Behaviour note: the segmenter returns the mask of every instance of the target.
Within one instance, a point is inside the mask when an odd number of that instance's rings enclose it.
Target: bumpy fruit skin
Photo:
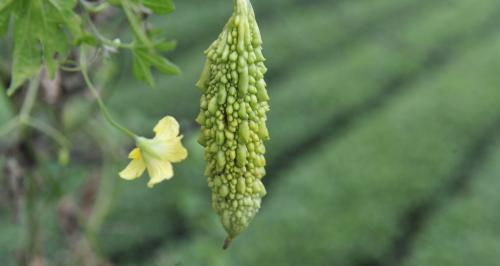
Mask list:
[[[203,92],[200,105],[202,110],[196,120],[201,126],[201,133],[198,141],[205,149],[205,158],[208,163],[204,174],[208,177],[208,185],[212,191],[212,205],[220,217],[221,222],[228,234],[228,239],[231,240],[247,227],[260,208],[262,199],[267,193],[261,180],[265,174],[265,151],[264,140],[270,139],[266,124],[266,113],[269,109],[269,98],[263,77],[267,69],[264,65],[265,60],[262,53],[262,40],[252,6],[248,0],[235,0],[234,12],[218,38],[205,52],[207,59],[202,75],[197,85]]]

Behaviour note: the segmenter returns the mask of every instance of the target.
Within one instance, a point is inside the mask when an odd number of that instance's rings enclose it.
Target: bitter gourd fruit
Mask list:
[[[200,103],[201,110],[196,120],[202,127],[198,141],[204,147],[207,163],[205,174],[208,178],[208,185],[212,191],[212,206],[220,217],[221,222],[228,235],[225,246],[247,227],[258,211],[261,205],[261,200],[266,194],[266,190],[261,180],[266,173],[265,168],[266,162],[264,141],[270,139],[266,123],[266,114],[269,110],[269,98],[264,77],[267,70],[264,64],[265,59],[262,53],[262,40],[253,9],[249,0],[234,0],[234,11],[217,40],[213,42],[205,52],[207,59],[200,79],[196,85],[203,93]]]

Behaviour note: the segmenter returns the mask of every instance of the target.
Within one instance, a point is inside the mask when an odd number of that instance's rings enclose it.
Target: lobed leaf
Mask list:
[[[4,26],[1,21],[8,21],[9,14],[14,16],[14,46],[12,72],[12,80],[8,92],[10,95],[28,79],[35,75],[43,64],[46,66],[50,76],[53,77],[59,65],[59,61],[66,57],[71,47],[68,35],[66,29],[75,40],[82,35],[80,18],[74,13],[73,9],[77,2],[76,0],[20,0],[15,2],[15,8],[5,14],[0,13],[0,26]]]
[[[150,86],[154,87],[155,85],[154,79],[151,70],[153,66],[163,73],[172,75],[180,73],[180,69],[174,64],[167,59],[155,52],[144,48],[135,48],[133,51],[134,60],[133,58],[133,71],[136,78],[143,81],[147,82]]]
[[[175,6],[172,0],[143,0],[143,5],[148,8],[151,9],[154,13],[159,14],[166,14],[175,11]]]
[[[14,0],[0,0],[0,36],[3,36],[7,32],[10,20],[10,14],[12,6],[14,2]]]

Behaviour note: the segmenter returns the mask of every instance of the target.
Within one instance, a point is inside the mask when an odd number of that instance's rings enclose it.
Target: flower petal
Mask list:
[[[152,188],[155,185],[165,180],[171,179],[173,176],[173,168],[171,163],[154,158],[148,158],[147,161],[147,168],[150,178],[150,179],[148,183],[148,187]]]
[[[135,148],[129,153],[128,158],[131,159],[141,159],[141,152],[139,148]]]
[[[182,136],[172,139],[171,141],[165,142],[164,146],[164,150],[162,154],[162,158],[171,162],[179,162],[187,158],[188,154],[187,150],[184,147],[181,142]]]
[[[175,138],[160,140],[162,139],[148,139],[139,137],[137,143],[140,148],[145,156],[151,157],[155,157],[157,159],[170,162],[178,162],[184,160],[188,155],[187,151],[183,146],[181,142],[182,136],[174,137]]]
[[[142,159],[139,157],[140,158],[133,159],[125,169],[119,173],[120,177],[127,180],[132,180],[140,177],[143,173],[146,168],[146,167]]]
[[[176,137],[179,133],[179,124],[174,117],[168,116],[166,116],[158,122],[154,129],[155,134],[156,132],[155,139],[170,139]]]

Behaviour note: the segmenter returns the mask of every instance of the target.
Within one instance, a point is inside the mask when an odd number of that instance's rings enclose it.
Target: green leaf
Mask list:
[[[77,40],[76,38],[75,44],[77,45],[86,44],[92,46],[98,46],[99,42],[99,41],[95,36],[88,34],[82,34]]]
[[[41,25],[37,20],[37,7],[29,4],[24,0],[21,7],[25,7],[23,12],[16,21],[14,36],[14,46],[12,70],[12,78],[10,86],[7,93],[11,96],[19,86],[21,86],[24,81],[30,78],[38,72],[42,61],[41,50],[35,33]],[[33,1],[37,3],[39,1]]]
[[[8,95],[12,95],[18,87],[22,85],[26,80],[38,73],[43,63],[48,69],[49,76],[53,77],[59,65],[59,61],[66,57],[71,47],[71,42],[66,30],[76,39],[81,36],[80,19],[73,10],[77,2],[76,0],[15,0],[16,5],[14,25],[14,46],[12,72],[12,80],[8,91]]]
[[[0,11],[0,37],[5,35],[8,29],[10,19],[10,15],[9,15],[7,10],[7,12],[3,11]]]
[[[57,14],[59,18],[59,21],[64,22],[64,23],[70,32],[74,39],[78,39],[82,35],[81,24],[81,19],[73,10],[77,2],[76,0],[48,0],[52,6],[54,8],[48,11],[55,11],[54,15]],[[47,13],[50,14],[52,13]]]
[[[175,49],[177,45],[177,42],[175,41],[158,41],[157,43],[156,41],[154,47],[160,52],[166,52],[171,51]]]
[[[5,35],[8,29],[9,24],[11,15],[11,9],[13,5],[14,1],[15,0],[0,0],[0,37]]]
[[[162,73],[171,75],[180,74],[180,69],[174,64],[167,59],[163,57],[157,53],[144,48],[135,48],[133,51],[134,58],[133,63],[133,67],[134,75],[140,80],[146,81],[150,86],[155,86],[154,78],[151,72],[151,67],[153,66],[158,69]]]
[[[14,0],[0,0],[0,10],[3,10],[7,8],[13,3],[14,3]]]
[[[151,67],[141,55],[141,54],[135,51],[134,49],[133,53],[134,57],[133,58],[133,72],[135,77],[140,80],[147,82],[150,86],[154,87],[155,85],[154,79],[151,72]]]
[[[148,8],[151,9],[154,13],[159,14],[166,14],[175,11],[175,6],[172,0],[143,0],[143,5]]]
[[[121,4],[120,0],[107,0],[108,3],[112,5],[117,6],[121,5]]]
[[[177,45],[177,42],[171,40],[169,41],[164,37],[168,35],[166,31],[162,29],[157,28],[153,28],[148,30],[148,33],[151,39],[152,39],[153,45],[156,50],[160,52],[165,52],[170,51],[175,49]]]
[[[154,87],[155,83],[151,68],[154,67],[164,74],[180,74],[179,68],[167,59],[161,56],[158,52],[163,51],[172,50],[175,46],[175,42],[167,42],[162,39],[155,38],[155,30],[146,30],[140,15],[137,11],[141,4],[157,13],[166,13],[174,8],[173,4],[171,0],[120,0],[123,10],[126,15],[133,32],[136,45],[132,50],[133,56],[133,72],[135,77],[140,80],[147,82],[150,86]]]
[[[159,71],[165,74],[172,75],[177,75],[181,73],[180,69],[174,64],[170,61],[164,57],[159,56],[155,56],[151,58],[153,59],[151,62]]]

